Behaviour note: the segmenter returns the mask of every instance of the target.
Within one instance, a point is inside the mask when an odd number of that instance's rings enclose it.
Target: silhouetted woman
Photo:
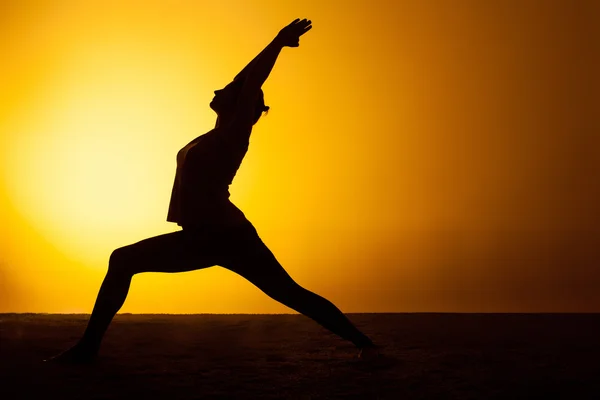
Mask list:
[[[299,285],[289,276],[259,237],[255,229],[245,216],[229,199],[228,189],[247,151],[252,128],[266,109],[261,87],[269,75],[283,47],[299,47],[299,37],[312,28],[311,21],[296,19],[280,31],[272,42],[225,87],[216,91],[210,106],[218,115],[215,128],[193,140],[178,152],[176,174],[167,219],[181,226],[183,230],[150,238],[115,250],[110,256],[108,268],[84,335],[76,345],[59,355],[54,360],[70,362],[88,362],[96,357],[103,336],[111,321],[125,301],[132,277],[141,272],[184,272],[220,265],[244,277],[272,298],[309,317],[339,336],[352,342],[360,349],[376,349],[370,339],[360,332],[334,304]]]

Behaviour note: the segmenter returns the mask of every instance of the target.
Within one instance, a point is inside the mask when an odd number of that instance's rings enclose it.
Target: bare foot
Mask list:
[[[391,356],[387,355],[383,352],[381,347],[376,345],[369,345],[371,346],[366,346],[360,349],[358,356],[360,362],[358,364],[365,368],[369,370],[378,369],[382,369],[391,368],[398,364],[398,360]]]
[[[89,364],[94,362],[98,353],[80,344],[76,344],[76,345],[61,353],[48,359],[45,359],[44,362],[48,362],[62,364]]]
[[[358,355],[358,358],[364,360],[371,360],[381,356],[380,346],[374,345],[371,345],[360,348]]]

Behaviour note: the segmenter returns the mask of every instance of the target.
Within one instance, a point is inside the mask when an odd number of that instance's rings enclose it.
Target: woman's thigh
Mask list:
[[[150,272],[167,272],[172,273],[190,271],[218,265],[228,269],[242,276],[271,296],[277,295],[280,291],[289,289],[296,284],[261,239],[252,223],[248,222],[238,226],[220,229],[215,228],[200,230],[186,229],[145,239],[133,244],[116,249],[111,258],[133,273]]]
[[[232,247],[226,252],[227,256],[220,259],[220,265],[240,275],[249,281],[271,297],[278,298],[287,291],[298,288],[297,284],[285,270],[270,250],[260,238],[257,232],[251,224],[239,233],[230,244]]]
[[[166,272],[170,273],[190,271],[210,267],[217,264],[222,253],[215,236],[205,232],[180,231],[160,235],[142,240],[132,244],[116,249],[111,256],[111,263],[117,264],[133,273],[150,272]]]

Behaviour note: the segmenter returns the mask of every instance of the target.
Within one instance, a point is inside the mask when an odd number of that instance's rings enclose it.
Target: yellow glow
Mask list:
[[[172,138],[164,134],[165,129],[178,129],[178,113],[172,104],[181,94],[177,92],[188,83],[182,80],[178,64],[167,65],[157,56],[148,55],[126,46],[119,46],[104,54],[96,49],[79,55],[61,75],[60,86],[51,88],[31,120],[23,121],[20,126],[21,132],[14,132],[7,146],[14,150],[7,155],[6,168],[10,172],[6,177],[8,189],[17,210],[37,227],[68,256],[87,261],[97,261],[106,259],[107,244],[123,243],[132,231],[147,231],[156,225],[146,216],[164,214],[164,195],[157,191],[155,181],[168,180],[173,171],[161,168],[174,158],[163,150],[174,144]]]
[[[0,312],[90,312],[112,249],[179,228],[165,221],[175,170],[175,154],[184,144],[214,127],[215,116],[208,106],[214,90],[225,86],[272,38],[283,25],[297,17],[313,19],[314,27],[297,49],[285,49],[264,88],[269,114],[255,126],[249,151],[231,188],[232,199],[245,213],[282,264],[299,283],[331,299],[345,311],[600,311],[600,298],[593,284],[600,278],[591,272],[598,263],[598,216],[599,129],[591,94],[597,86],[598,40],[595,5],[484,2],[304,1],[300,3],[261,1],[66,1],[15,1],[2,9],[0,52],[0,239]],[[232,273],[218,268],[185,274],[143,274],[135,278],[124,312],[290,312]]]

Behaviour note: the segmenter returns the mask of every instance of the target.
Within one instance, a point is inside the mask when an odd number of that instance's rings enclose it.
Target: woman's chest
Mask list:
[[[177,157],[177,161],[178,165],[182,166],[186,164],[194,163],[201,160],[207,160],[214,156],[218,151],[213,140],[205,135],[189,143],[178,152]]]

